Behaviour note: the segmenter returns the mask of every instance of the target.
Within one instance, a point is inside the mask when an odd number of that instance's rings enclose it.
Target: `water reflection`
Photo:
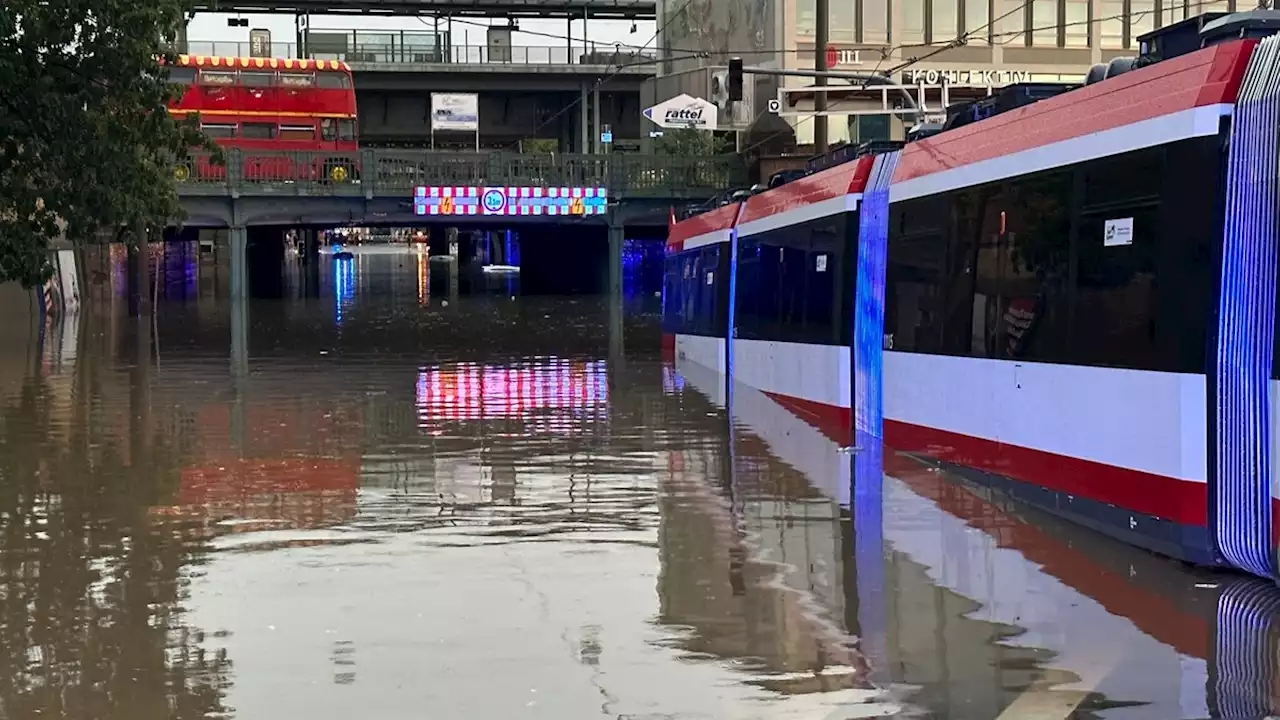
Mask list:
[[[758,558],[787,557],[787,567],[809,569],[792,575],[789,585],[814,601],[789,627],[830,627],[830,618],[842,618],[837,630],[852,635],[868,681],[938,715],[956,718],[1098,717],[1113,718],[1184,717],[1263,717],[1277,709],[1276,664],[1280,593],[1272,584],[1251,578],[1205,572],[1123,546],[1018,505],[911,458],[891,453],[882,457],[872,439],[859,436],[851,459],[836,438],[827,437],[760,393],[739,386],[734,389],[735,451],[731,488],[772,497],[775,509],[761,517],[747,502],[733,519],[746,528],[745,536],[778,540],[746,544],[745,565]],[[831,540],[814,541],[814,519],[824,529],[831,514],[853,522],[841,535],[843,562],[832,562]],[[735,651],[741,656],[761,656],[775,672],[790,669],[788,658],[753,648]],[[687,365],[678,369],[697,387],[705,369]],[[813,672],[829,663],[830,653],[810,652]],[[814,492],[819,493],[827,508],[815,513]],[[826,590],[840,586],[843,598]]]
[[[198,264],[197,290],[162,302],[155,323],[128,320],[109,302],[86,308],[83,323],[0,342],[0,661],[0,713],[14,717],[365,717],[413,717],[840,718],[859,717],[1040,718],[1257,717],[1276,710],[1277,593],[1263,581],[1196,571],[1113,543],[1010,503],[907,457],[880,453],[870,439],[824,435],[764,395],[735,387],[731,417],[716,373],[694,366],[669,366],[631,341],[625,363],[609,356],[603,302],[462,297],[447,308],[425,302],[420,262],[373,256],[344,307],[336,280],[319,295],[252,303],[248,375],[232,377],[227,360],[227,309],[205,296],[207,263]]]

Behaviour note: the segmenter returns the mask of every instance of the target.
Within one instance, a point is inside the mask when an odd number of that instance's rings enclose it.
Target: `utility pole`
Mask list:
[[[821,87],[827,85],[827,49],[829,42],[829,0],[815,0],[815,30],[814,67],[816,72],[815,85]],[[817,91],[814,96],[814,109],[817,114],[814,118],[814,137],[815,153],[824,154],[828,148],[828,124],[827,117],[821,114],[827,109],[827,94],[823,91]]]

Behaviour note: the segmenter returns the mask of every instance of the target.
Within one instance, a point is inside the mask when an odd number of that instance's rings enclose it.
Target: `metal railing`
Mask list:
[[[240,195],[409,197],[417,186],[472,186],[607,187],[613,197],[686,198],[705,197],[745,183],[747,169],[739,156],[683,157],[623,154],[593,155],[532,155],[504,152],[474,152],[367,150],[351,153],[319,152],[263,152],[228,149],[220,165],[203,154],[194,155],[175,165],[174,172],[180,195]]]
[[[450,45],[434,33],[409,31],[392,32],[335,30],[326,32],[324,38],[313,38],[303,54],[309,58],[373,64],[465,64],[642,66],[647,61],[656,60],[656,53],[607,43],[526,46]],[[252,56],[250,42],[215,41],[188,41],[187,54],[241,57]],[[284,58],[299,57],[298,44],[291,42],[273,42],[264,48],[257,48],[263,55]]]

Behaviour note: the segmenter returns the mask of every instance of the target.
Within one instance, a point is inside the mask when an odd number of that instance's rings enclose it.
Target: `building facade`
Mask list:
[[[836,0],[830,3],[828,56],[835,58],[834,71],[887,74],[897,83],[937,87],[945,82],[961,94],[973,95],[1016,82],[1082,82],[1091,65],[1137,54],[1138,37],[1152,30],[1209,11],[1236,11],[1238,0],[1195,1],[1191,0]],[[669,59],[696,49],[711,54],[703,63],[721,65],[733,54],[748,58],[748,63],[786,69],[812,69],[815,49],[815,0],[659,0],[660,47]],[[871,139],[899,134],[902,126],[885,116],[834,116],[828,121],[830,141]],[[797,144],[810,144],[814,137],[811,116],[787,118],[795,130]],[[830,109],[869,107],[864,96],[843,99],[833,94]],[[755,113],[766,111],[773,93],[756,86]],[[809,78],[788,78],[781,84],[792,89],[812,84]],[[674,60],[662,72],[683,61]]]

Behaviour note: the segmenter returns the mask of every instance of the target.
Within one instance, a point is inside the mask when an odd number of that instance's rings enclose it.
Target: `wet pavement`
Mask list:
[[[1200,571],[1125,547],[1012,504],[910,458],[842,447],[758,393],[736,388],[731,419],[713,375],[662,361],[653,313],[630,313],[623,348],[613,339],[605,300],[436,294],[414,256],[359,257],[352,268],[323,267],[319,296],[252,301],[249,377],[233,378],[228,350],[229,316],[217,271],[194,260],[169,274],[153,326],[125,318],[110,271],[102,273],[83,322],[0,343],[0,718],[556,718],[695,719],[923,717],[979,719],[1264,717],[1277,707],[1277,588],[1260,580]],[[854,496],[852,480],[884,474],[881,493]]]

